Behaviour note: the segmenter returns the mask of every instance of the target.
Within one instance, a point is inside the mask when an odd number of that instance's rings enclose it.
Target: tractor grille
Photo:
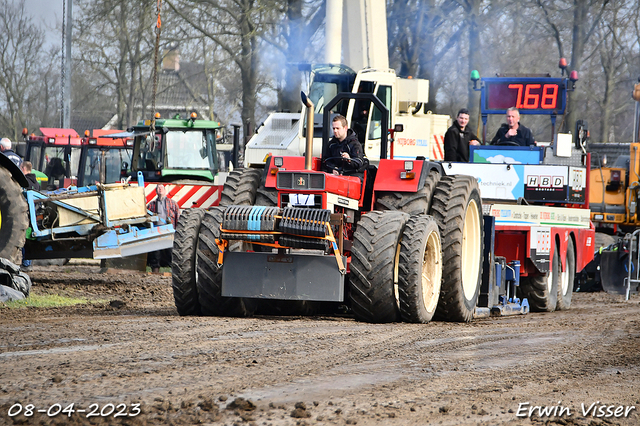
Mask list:
[[[325,177],[324,173],[287,172],[279,172],[277,175],[277,189],[304,190],[318,190],[323,191],[325,188]]]
[[[284,207],[288,207],[293,206],[300,208],[313,208],[320,209],[323,207],[322,204],[323,199],[322,194],[291,194],[281,193],[280,196],[280,206]]]

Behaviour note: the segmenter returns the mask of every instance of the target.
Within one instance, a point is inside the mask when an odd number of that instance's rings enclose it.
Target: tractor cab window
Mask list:
[[[44,172],[49,178],[49,182],[56,180],[60,180],[66,177],[75,177],[79,167],[81,152],[80,146],[72,146],[70,150],[70,158],[67,158],[66,154],[67,146],[50,146],[45,148],[44,153],[44,162],[43,164]],[[67,176],[67,168],[71,171],[71,176]]]
[[[43,171],[40,168],[41,161],[43,148],[41,144],[29,144],[27,149],[27,153],[25,158],[32,163],[33,167],[39,171]]]
[[[137,154],[135,161],[136,161],[136,170],[147,171],[156,171],[162,169],[162,148],[164,141],[164,135],[160,134],[153,135],[149,134],[136,136],[136,143],[135,143]]]
[[[100,171],[103,151],[104,152],[105,174],[105,183],[114,183],[120,181],[122,169],[126,170],[126,175],[130,173],[131,155],[130,150],[118,148],[105,148],[93,147],[88,149],[83,181],[85,185],[91,185],[100,180]]]
[[[207,136],[206,132],[198,131],[170,131],[165,135],[166,143],[166,167],[172,169],[211,169],[210,161],[211,145],[215,146],[215,135]]]
[[[46,147],[44,154],[44,161],[43,165],[45,174],[49,177],[49,181],[64,179],[66,172],[65,150],[64,147]]]
[[[382,113],[378,108],[374,108],[371,113],[368,137],[369,140],[380,140],[382,135],[382,131],[387,131],[390,127],[390,123],[382,123]],[[392,91],[390,86],[379,85],[376,95],[385,105],[390,111],[392,110],[391,106],[392,98]]]
[[[351,122],[351,127],[358,137],[360,143],[364,146],[368,121],[369,117],[369,112],[371,111],[372,103],[367,100],[357,100],[355,102]],[[361,81],[358,87],[358,93],[374,93],[375,87],[375,82],[371,81]]]
[[[309,91],[309,98],[314,105],[314,137],[322,137],[322,119],[324,111],[324,106],[336,96],[339,92],[352,92],[356,74],[349,68],[342,66],[327,66],[319,66],[313,69],[313,79]],[[333,108],[332,112],[336,114],[346,115],[347,111],[348,103],[344,102],[340,102]],[[304,120],[303,136],[306,137],[307,121],[307,117],[305,113]]]

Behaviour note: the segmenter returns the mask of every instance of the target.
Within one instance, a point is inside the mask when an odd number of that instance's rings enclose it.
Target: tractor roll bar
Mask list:
[[[380,159],[387,159],[387,153],[388,132],[389,122],[389,110],[378,97],[371,93],[360,93],[342,92],[337,94],[334,98],[327,103],[324,108],[323,123],[323,143],[322,154],[323,160],[326,156],[326,151],[328,148],[329,136],[331,132],[331,125],[330,121],[331,115],[331,109],[339,102],[345,99],[364,100],[370,100],[382,113],[382,119],[381,121],[384,125],[382,133],[382,137],[380,147]]]

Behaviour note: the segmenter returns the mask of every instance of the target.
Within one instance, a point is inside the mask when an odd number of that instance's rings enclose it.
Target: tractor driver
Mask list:
[[[518,109],[514,107],[509,107],[506,112],[506,119],[507,123],[502,125],[498,130],[491,142],[491,145],[503,145],[524,146],[537,145],[530,129],[520,124],[519,121],[520,115]]]
[[[347,121],[345,117],[341,115],[333,117],[332,126],[334,137],[329,141],[328,156],[325,161],[324,167],[327,172],[331,172],[335,175],[354,175],[362,178],[363,174],[361,170],[365,163],[365,161],[362,147],[355,132],[347,127]]]

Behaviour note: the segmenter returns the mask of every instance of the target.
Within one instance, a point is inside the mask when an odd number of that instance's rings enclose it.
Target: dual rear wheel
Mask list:
[[[476,179],[465,176],[445,176],[440,179],[433,190],[430,212],[432,216],[421,214],[412,216],[401,211],[373,211],[362,216],[355,233],[352,254],[350,286],[351,307],[357,319],[370,322],[391,322],[400,319],[410,322],[429,322],[433,317],[451,321],[470,321],[473,317],[480,289],[483,255],[481,198]],[[393,203],[400,206],[403,202]]]

